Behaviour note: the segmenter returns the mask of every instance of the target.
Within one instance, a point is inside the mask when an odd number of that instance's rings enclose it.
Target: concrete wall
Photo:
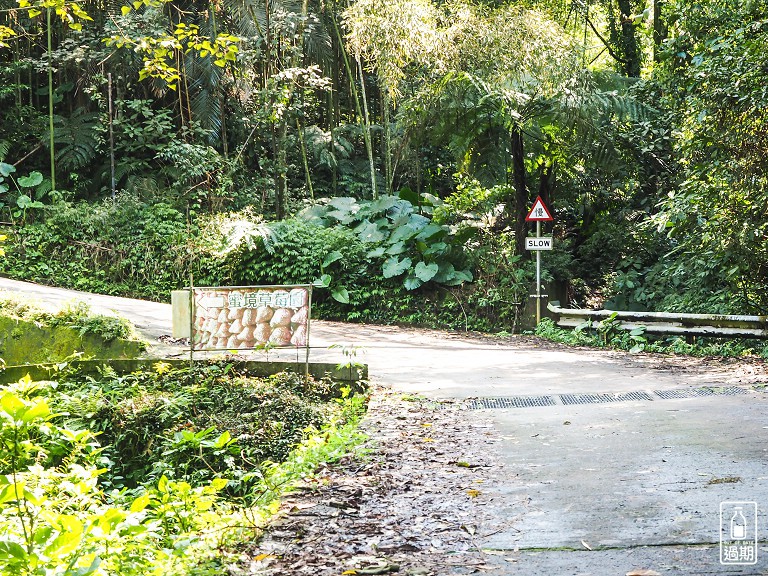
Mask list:
[[[81,335],[77,329],[65,326],[49,327],[41,327],[33,322],[0,316],[0,356],[6,365],[29,364],[48,362],[59,362],[69,357],[75,352],[82,352],[86,358],[133,358],[140,355],[144,349],[144,344],[139,341],[115,340],[107,342],[102,338],[92,334]]]

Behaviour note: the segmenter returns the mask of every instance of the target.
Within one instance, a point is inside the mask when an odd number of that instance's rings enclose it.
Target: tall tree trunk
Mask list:
[[[367,103],[365,89],[365,81],[361,63],[359,57],[356,57],[357,66],[360,72],[360,80],[361,84],[363,105],[361,111],[360,99],[355,84],[355,78],[344,44],[339,27],[334,14],[333,21],[334,30],[336,35],[350,85],[350,90],[354,103],[357,118],[362,130],[369,162],[372,190],[372,197],[377,198],[375,165],[374,161],[372,141],[370,131],[370,126],[368,119]]]
[[[311,200],[314,201],[314,192],[310,169],[308,162],[308,158],[305,139],[305,132],[298,118],[297,117],[296,122],[297,131],[302,155],[303,166],[305,171],[305,180],[310,197]]]
[[[525,218],[528,210],[528,196],[524,160],[524,144],[522,130],[517,128],[510,133],[510,149],[512,158],[513,182],[515,193],[515,210],[514,214],[515,250],[515,255],[525,255],[527,251],[525,249],[525,240],[527,229]]]
[[[384,126],[383,134],[384,144],[385,166],[385,187],[386,194],[392,194],[393,177],[392,152],[390,125],[390,101],[388,91],[386,87],[381,91],[382,99],[382,122]]]
[[[364,128],[364,137],[368,153],[372,192],[372,198],[376,199],[378,196],[375,167],[371,134],[371,128],[370,117],[368,109],[367,98],[365,84],[365,77],[360,58],[356,56],[357,67],[359,72],[362,96]]]
[[[662,8],[663,0],[653,0],[653,59],[654,63],[658,63],[660,58],[661,45],[666,37],[666,33],[662,18]]]
[[[48,107],[50,162],[50,170],[51,186],[52,190],[56,190],[55,157],[54,115],[53,90],[52,39],[51,16],[51,8],[47,8],[46,13],[47,43],[47,65],[48,87]]]
[[[636,36],[634,21],[632,18],[634,11],[631,4],[631,0],[617,0],[618,2],[620,25],[621,30],[620,34],[621,52],[623,57],[626,62],[623,66],[625,74],[630,77],[639,77],[641,69],[641,54]]]
[[[287,123],[283,118],[276,130],[275,143],[277,151],[276,163],[275,190],[275,207],[276,217],[279,221],[284,218],[286,212],[285,207],[287,196],[287,153],[286,149],[287,131]]]

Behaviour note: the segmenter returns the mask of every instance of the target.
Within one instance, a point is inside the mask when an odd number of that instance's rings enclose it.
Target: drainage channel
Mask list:
[[[748,389],[734,386],[723,386],[647,391],[637,391],[613,394],[605,393],[588,393],[549,395],[476,398],[468,400],[465,404],[466,408],[471,410],[540,407],[562,405],[576,405],[610,403],[632,401],[653,401],[659,399],[679,399],[718,396],[734,396],[748,394]]]

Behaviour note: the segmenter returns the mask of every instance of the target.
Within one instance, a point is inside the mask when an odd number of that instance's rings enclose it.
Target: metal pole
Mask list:
[[[539,325],[541,318],[541,250],[537,250],[536,253],[536,324]],[[537,239],[541,237],[541,221],[537,221],[536,231],[537,235]]]

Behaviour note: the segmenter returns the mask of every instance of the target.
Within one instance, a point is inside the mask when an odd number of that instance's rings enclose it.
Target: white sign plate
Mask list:
[[[552,250],[553,244],[553,237],[526,237],[526,250]]]

